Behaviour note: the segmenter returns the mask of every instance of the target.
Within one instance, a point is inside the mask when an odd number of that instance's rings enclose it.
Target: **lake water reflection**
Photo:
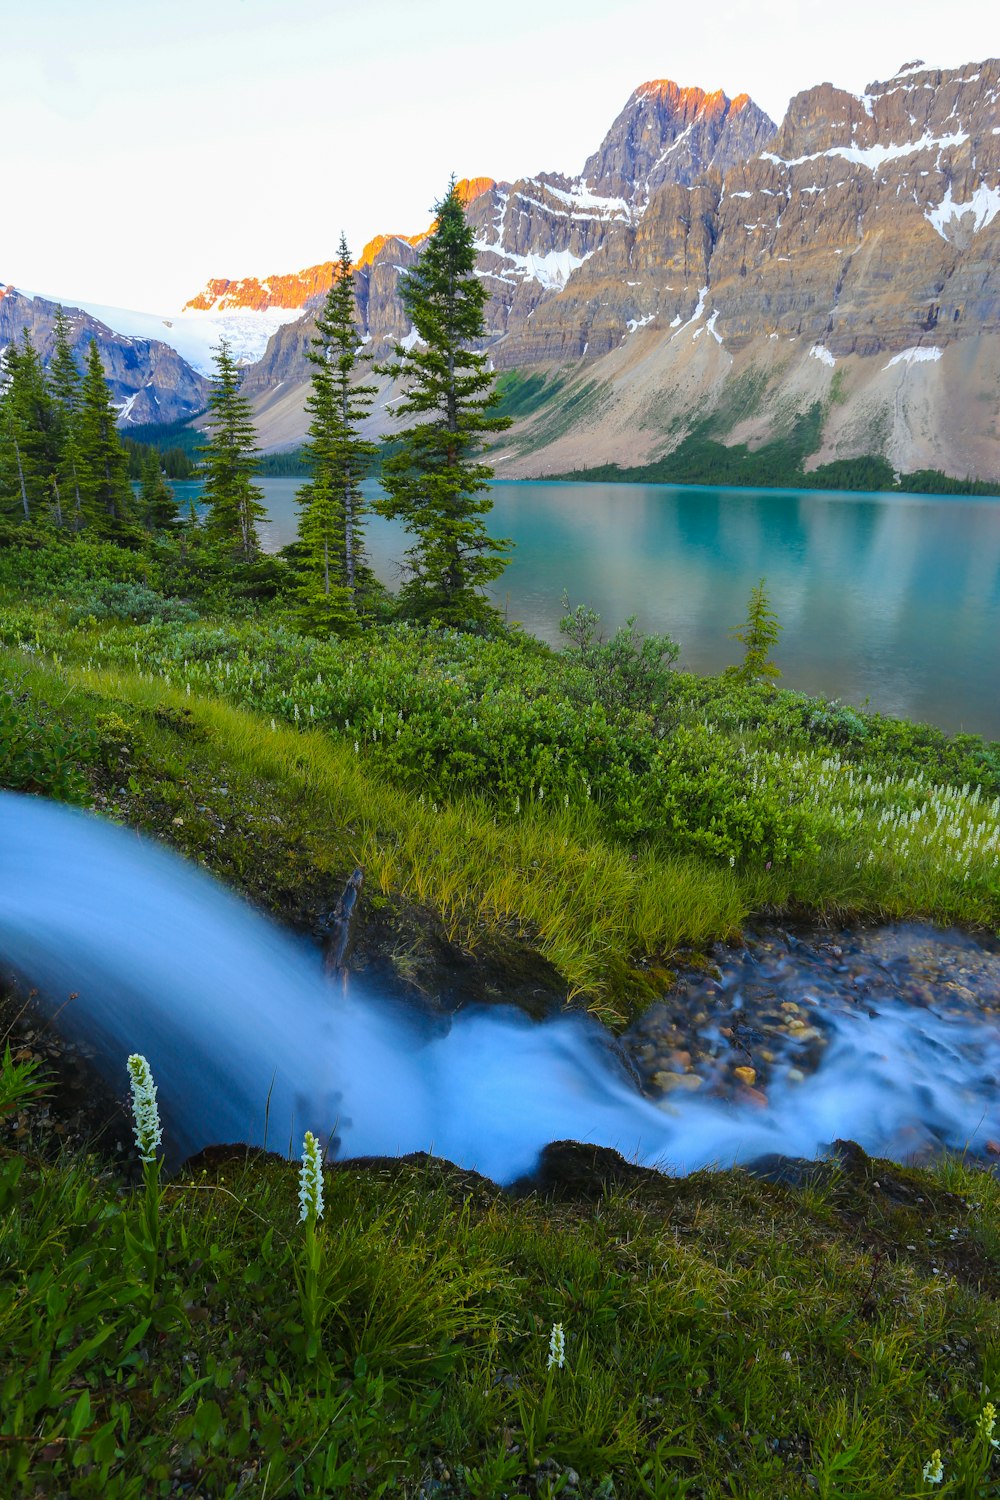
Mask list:
[[[668,633],[681,644],[681,666],[710,673],[737,659],[742,648],[728,637],[728,629],[742,620],[750,588],[763,576],[784,629],[775,654],[785,685],[859,704],[866,698],[885,711],[1000,738],[1000,500],[606,484],[537,482],[496,483],[490,529],[518,544],[495,596],[510,618],[546,640],[557,642],[562,596],[592,605],[611,629],[634,613],[642,630]],[[297,515],[294,498],[300,479],[263,481],[271,520],[264,545],[274,551],[294,537]],[[394,587],[406,539],[399,526],[372,516],[368,550],[379,577]]]

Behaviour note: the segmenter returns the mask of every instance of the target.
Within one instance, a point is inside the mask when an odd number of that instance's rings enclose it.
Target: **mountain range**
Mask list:
[[[652,80],[636,89],[578,176],[549,172],[507,183],[480,176],[461,185],[478,248],[478,272],[489,289],[486,349],[514,402],[519,419],[493,457],[511,477],[654,461],[707,421],[717,439],[755,446],[788,433],[806,410],[818,414],[816,447],[807,464],[879,452],[901,470],[925,467],[990,479],[1000,475],[1000,60],[946,70],[912,62],[858,96],[825,83],[796,94],[779,126],[749,99]],[[330,262],[293,273],[206,284],[175,320],[78,313],[79,340],[96,336],[127,420],[169,420],[203,406],[206,357],[181,359],[178,326],[190,343],[198,330],[242,329],[245,391],[253,401],[264,447],[291,446],[303,437],[313,318],[333,275]],[[366,246],[355,269],[359,321],[376,356],[414,336],[399,296],[399,280],[416,261],[427,231],[379,236]],[[52,303],[0,287],[0,345],[27,323],[43,348]],[[372,425],[391,432],[393,391],[384,383]]]

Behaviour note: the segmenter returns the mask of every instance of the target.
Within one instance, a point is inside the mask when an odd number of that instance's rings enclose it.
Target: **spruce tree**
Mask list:
[[[91,339],[80,395],[78,438],[78,468],[84,520],[89,530],[115,541],[126,541],[135,537],[134,501],[128,478],[128,463],[116,425],[116,413],[105,377],[96,341]]]
[[[161,467],[161,454],[150,445],[143,456],[139,497],[143,521],[147,528],[155,531],[174,529],[179,522],[179,510],[172,487],[167,480]]]
[[[49,385],[56,403],[59,455],[57,481],[62,498],[62,508],[66,524],[78,531],[83,524],[83,506],[79,473],[79,417],[81,377],[70,347],[70,325],[60,305],[55,314],[55,345],[48,371]]]
[[[476,255],[473,236],[452,178],[447,195],[435,208],[436,225],[416,266],[401,282],[399,293],[420,342],[395,346],[395,359],[383,369],[404,382],[406,393],[396,411],[419,419],[395,438],[399,448],[383,462],[384,497],[376,504],[381,514],[402,519],[417,540],[405,558],[410,577],[402,592],[403,605],[417,617],[462,627],[492,614],[481,591],[504,570],[509,543],[490,538],[483,519],[493,505],[487,490],[493,469],[482,460],[485,435],[506,429],[511,420],[488,414],[498,401],[485,356],[471,347],[484,336],[485,285],[475,274]]]
[[[378,445],[359,436],[359,428],[368,415],[377,386],[352,383],[362,344],[355,321],[354,277],[347,242],[342,234],[334,280],[316,323],[316,332],[308,357],[313,364],[312,388],[305,404],[312,417],[304,452],[311,469],[311,480],[298,491],[300,510],[298,534],[303,557],[300,576],[301,618],[308,629],[324,634],[349,630],[357,625],[359,590],[371,576],[365,562],[362,521],[366,507],[360,488]]]
[[[11,344],[5,352],[2,374],[3,389],[2,424],[5,452],[0,482],[9,507],[25,521],[61,521],[57,475],[58,459],[58,421],[55,404],[46,382],[42,364],[26,329],[19,345]]]
[[[776,615],[771,608],[766,588],[766,580],[762,578],[751,592],[748,604],[747,619],[743,625],[732,629],[729,634],[745,645],[744,659],[740,666],[727,668],[727,674],[744,683],[764,682],[772,685],[781,675],[780,669],[769,659],[770,648],[775,644],[782,630]]]
[[[202,500],[209,507],[205,525],[206,535],[229,545],[240,560],[247,563],[254,561],[261,551],[257,525],[267,520],[262,491],[251,479],[258,467],[258,450],[250,403],[239,392],[240,377],[227,340],[223,338],[215,350],[216,376],[209,398],[208,443],[201,448],[205,476]]]
[[[4,510],[17,516],[26,523],[32,522],[32,497],[29,493],[26,457],[26,434],[19,385],[21,358],[18,345],[13,342],[7,346],[0,362],[0,489]]]

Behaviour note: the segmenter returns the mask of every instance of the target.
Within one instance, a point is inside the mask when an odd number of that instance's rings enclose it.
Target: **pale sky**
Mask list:
[[[43,0],[0,0],[4,65],[0,104],[4,216],[0,240],[0,280],[55,295],[164,312],[176,309],[210,277],[286,272],[332,258],[342,227],[355,254],[375,233],[421,231],[450,174],[514,178],[547,169],[577,173],[637,84],[654,77],[751,96],[777,120],[795,91],[826,80],[857,92],[917,57],[950,67],[1000,54],[996,0],[836,0],[715,0],[704,6],[662,0],[423,0]]]

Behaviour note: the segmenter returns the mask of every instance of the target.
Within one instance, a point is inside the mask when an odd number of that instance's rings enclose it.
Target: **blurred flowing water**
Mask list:
[[[349,1157],[427,1150],[507,1184],[531,1170],[546,1143],[567,1138],[611,1146],[632,1160],[681,1174],[711,1163],[722,1167],[773,1152],[815,1157],[838,1137],[855,1139],[872,1153],[907,1155],[930,1146],[978,1150],[1000,1133],[1000,1036],[991,1017],[893,1002],[829,1015],[825,1049],[816,1072],[794,1086],[777,1078],[764,1107],[716,1098],[671,1097],[658,1103],[640,1093],[606,1033],[587,1017],[563,1015],[539,1024],[507,1008],[470,1010],[434,1023],[378,995],[354,990],[347,1000],[322,977],[318,958],[198,869],[119,826],[37,799],[4,792],[0,794],[0,964],[40,988],[61,1032],[95,1049],[99,1067],[123,1094],[127,1053],[146,1054],[157,1082],[174,1160],[216,1141],[249,1141],[294,1155],[307,1128],[330,1140],[332,1154]]]

